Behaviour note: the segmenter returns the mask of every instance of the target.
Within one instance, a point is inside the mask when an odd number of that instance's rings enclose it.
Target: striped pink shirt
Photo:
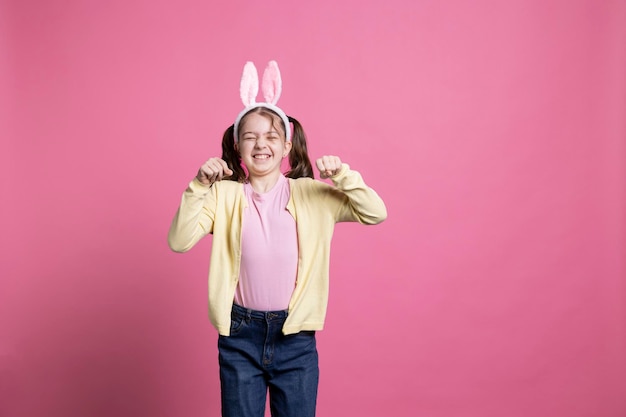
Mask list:
[[[249,183],[244,184],[244,191],[249,205],[244,211],[242,231],[242,241],[240,277],[234,300],[237,305],[260,311],[273,311],[287,309],[296,283],[298,252],[296,222],[286,208],[290,195],[289,182],[287,178],[281,175],[274,187],[266,193],[261,194],[254,191]]]

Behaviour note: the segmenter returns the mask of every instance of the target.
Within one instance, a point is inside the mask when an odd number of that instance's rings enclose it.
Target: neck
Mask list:
[[[280,171],[278,171],[262,176],[249,176],[248,180],[254,190],[258,193],[265,193],[272,189],[277,182],[281,175],[282,175]]]

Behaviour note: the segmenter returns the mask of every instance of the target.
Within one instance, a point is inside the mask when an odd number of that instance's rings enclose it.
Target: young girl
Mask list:
[[[313,172],[307,152],[305,135],[300,123],[276,106],[282,84],[277,65],[272,60],[265,71],[262,86],[266,102],[258,103],[254,101],[258,91],[258,76],[252,62],[245,65],[241,85],[241,95],[245,108],[223,135],[221,158],[211,158],[202,165],[184,193],[169,232],[168,241],[172,250],[182,253],[190,249],[207,234],[213,234],[209,279],[209,317],[219,334],[218,344],[223,417],[260,417],[264,415],[266,395],[269,389],[271,414],[275,417],[311,417],[315,415],[318,380],[318,359],[314,332],[323,328],[328,298],[330,245],[335,223],[347,221],[376,225],[386,219],[386,208],[379,196],[365,184],[361,176],[336,156],[324,156],[315,161],[321,178],[331,180],[334,186],[313,179]],[[288,157],[290,169],[285,175],[281,171],[281,161]]]

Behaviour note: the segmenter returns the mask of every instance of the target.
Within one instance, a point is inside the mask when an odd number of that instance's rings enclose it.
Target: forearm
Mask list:
[[[385,204],[378,194],[371,188],[367,186],[359,172],[350,169],[348,165],[344,163],[338,173],[331,178],[332,182],[338,189],[342,191],[347,198],[347,207],[342,210],[339,221],[345,221],[351,218],[364,224],[377,224],[385,220],[387,216],[387,212]]]
[[[174,217],[169,230],[168,237],[168,243],[170,248],[176,252],[184,252],[189,250],[203,237],[212,231],[213,217],[212,211],[207,204],[207,196],[210,191],[210,188],[202,184],[195,178],[189,185],[183,194],[180,205]]]

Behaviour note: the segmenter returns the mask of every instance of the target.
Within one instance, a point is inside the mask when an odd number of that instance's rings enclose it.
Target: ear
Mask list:
[[[282,82],[278,65],[276,61],[272,60],[268,64],[264,72],[262,83],[262,90],[265,101],[267,103],[275,105],[278,101],[280,97],[282,90]]]
[[[259,83],[258,74],[256,68],[252,62],[248,61],[244,66],[243,72],[240,85],[240,96],[245,107],[248,107],[255,103],[255,99],[258,93]]]
[[[283,158],[287,157],[289,154],[292,148],[292,141],[285,141],[284,145]]]

